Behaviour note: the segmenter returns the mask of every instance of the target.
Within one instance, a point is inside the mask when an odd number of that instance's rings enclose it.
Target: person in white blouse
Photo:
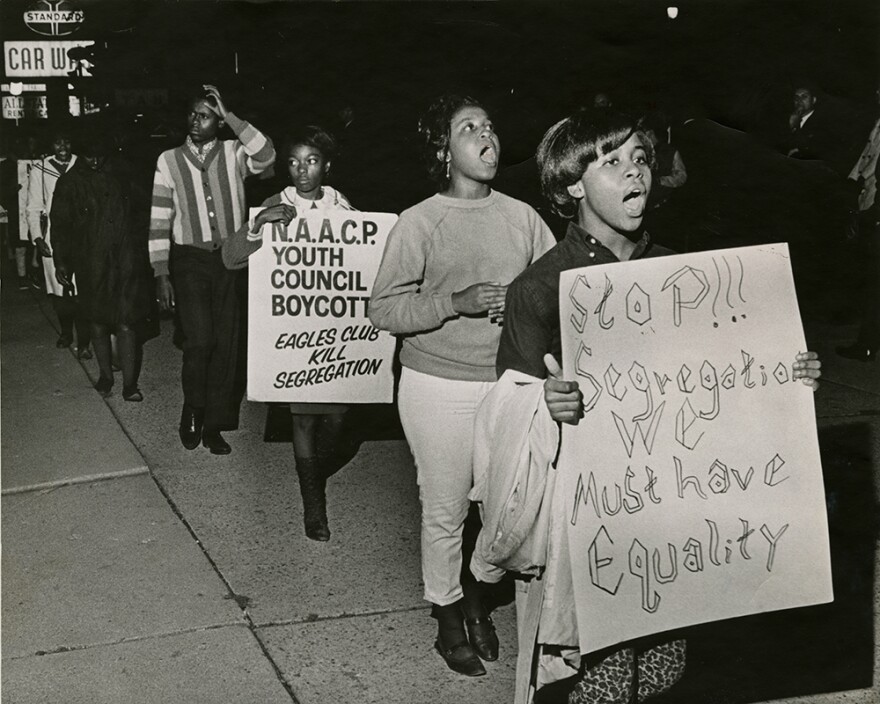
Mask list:
[[[46,291],[50,298],[59,321],[61,331],[56,343],[57,348],[68,348],[73,342],[74,323],[76,328],[77,355],[82,359],[90,359],[92,355],[89,349],[90,339],[89,324],[78,311],[75,284],[65,288],[57,279],[52,256],[50,215],[53,196],[58,179],[76,162],[77,156],[72,153],[70,136],[65,132],[59,130],[53,135],[52,154],[37,161],[29,174],[26,212],[30,237],[32,242],[41,256]]]

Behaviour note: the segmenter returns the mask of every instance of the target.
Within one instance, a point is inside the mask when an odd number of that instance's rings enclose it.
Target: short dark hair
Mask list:
[[[216,99],[212,96],[208,95],[206,91],[202,90],[192,90],[187,92],[184,108],[188,113],[196,103],[203,101],[212,106],[217,107]]]
[[[537,161],[543,194],[550,203],[554,212],[563,217],[573,217],[576,211],[576,200],[568,192],[568,187],[576,183],[583,175],[589,164],[597,160],[600,156],[621,146],[635,133],[642,135],[650,168],[654,168],[654,150],[650,141],[645,135],[645,126],[642,118],[633,114],[609,108],[585,108],[556,123],[546,132],[537,149]]]
[[[794,93],[798,90],[803,89],[809,92],[812,97],[817,98],[820,92],[820,89],[817,83],[809,77],[797,77],[797,79],[792,82],[792,93]]]
[[[50,130],[49,134],[52,144],[60,139],[65,139],[68,141],[72,141],[73,137],[73,130],[68,126],[57,126]]]
[[[326,161],[331,161],[337,153],[338,145],[334,136],[326,129],[318,125],[306,125],[295,129],[288,133],[283,142],[283,155],[286,160],[292,147],[300,144],[312,147],[320,150]]]
[[[467,95],[451,94],[442,95],[434,100],[420,118],[418,124],[418,132],[420,137],[423,157],[430,177],[442,187],[446,186],[449,180],[446,174],[446,165],[444,159],[438,158],[438,153],[446,154],[448,150],[451,132],[451,120],[459,110],[465,107],[477,107],[485,110],[484,106],[476,99]]]

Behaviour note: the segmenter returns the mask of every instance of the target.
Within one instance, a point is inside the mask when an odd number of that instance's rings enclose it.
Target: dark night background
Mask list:
[[[150,183],[158,152],[184,140],[185,97],[203,82],[217,84],[228,107],[280,143],[289,126],[318,120],[337,131],[344,149],[334,164],[333,182],[361,210],[398,212],[432,193],[417,151],[416,122],[431,98],[450,88],[485,100],[493,115],[502,141],[502,167],[497,187],[536,206],[558,232],[562,224],[550,217],[539,196],[532,154],[545,129],[600,90],[611,94],[616,104],[667,114],[688,171],[688,183],[646,219],[655,238],[679,251],[783,241],[790,243],[801,307],[813,317],[836,314],[859,283],[858,262],[846,239],[845,224],[854,196],[843,179],[860,153],[877,112],[876,90],[880,84],[880,4],[875,0],[813,2],[710,0],[677,2],[678,19],[667,19],[667,3],[650,0],[564,3],[374,2],[115,2],[79,0],[86,22],[71,38],[97,41],[94,77],[73,79],[74,92],[111,108],[116,136]],[[836,603],[691,629],[691,673],[674,693],[682,701],[741,702],[870,686],[873,666],[873,543],[876,527],[870,461],[847,450],[868,440],[829,432],[822,439],[830,517]],[[820,104],[831,112],[840,134],[834,159],[827,163],[790,160],[777,149],[790,112],[793,87],[806,78],[820,86]],[[50,120],[2,121],[5,145],[33,132],[45,138],[54,121],[53,105],[66,105],[67,79],[49,79]],[[168,105],[126,112],[114,107],[115,89],[168,88]],[[30,3],[1,0],[0,27],[4,39],[38,39],[21,20]],[[277,168],[274,180],[251,182],[250,206],[288,184],[286,169]],[[354,119],[343,131],[341,115],[347,109]]]
[[[667,19],[667,3],[650,0],[562,3],[208,2],[113,2],[84,0],[77,4],[86,14],[84,25],[67,39],[95,39],[98,46],[93,78],[78,79],[75,91],[112,105],[115,88],[170,88],[168,108],[143,115],[136,124],[121,115],[127,140],[182,127],[183,101],[190,88],[206,82],[218,85],[229,107],[280,141],[288,125],[317,120],[336,127],[339,110],[349,107],[355,118],[349,129],[340,135],[347,149],[337,162],[338,184],[361,209],[398,211],[431,192],[420,168],[414,142],[416,119],[431,97],[446,89],[464,90],[488,102],[500,130],[505,167],[520,163],[531,154],[545,129],[598,90],[610,91],[616,102],[647,109],[663,108],[675,122],[702,116],[769,142],[790,111],[791,83],[801,77],[813,79],[824,91],[823,99],[841,115],[842,137],[855,159],[869,129],[878,69],[878,3],[705,0],[679,3],[678,19]],[[21,21],[28,2],[4,0],[0,5],[3,39],[39,39]],[[63,79],[50,79],[50,101],[66,88]],[[168,146],[154,137],[153,153]]]

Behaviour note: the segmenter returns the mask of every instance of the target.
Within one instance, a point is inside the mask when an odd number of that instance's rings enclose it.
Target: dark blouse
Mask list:
[[[564,238],[552,249],[525,270],[510,284],[506,296],[504,323],[496,360],[496,370],[499,377],[508,369],[514,369],[539,378],[545,378],[546,372],[543,357],[548,351],[561,363],[561,335],[559,319],[559,276],[562,271],[588,266],[611,263],[620,261],[612,252],[575,223],[571,222]],[[673,250],[654,244],[646,233],[637,245],[630,260],[674,254]]]

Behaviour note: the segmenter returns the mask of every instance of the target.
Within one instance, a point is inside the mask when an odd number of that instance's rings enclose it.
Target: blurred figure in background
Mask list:
[[[37,139],[33,134],[19,139],[16,144],[14,157],[16,161],[17,177],[16,199],[13,204],[15,221],[12,225],[16,228],[18,238],[14,243],[14,254],[19,282],[19,289],[23,290],[32,287],[40,290],[43,273],[39,254],[31,242],[26,211],[29,176],[32,169],[40,163],[42,155]]]
[[[880,153],[880,116],[874,124],[862,153],[849,175],[849,179],[855,182],[859,191],[858,197],[857,242],[859,257],[864,276],[860,294],[856,298],[862,301],[859,333],[856,341],[851,345],[837,348],[838,354],[847,358],[868,362],[875,360],[880,349],[880,204],[877,197],[877,172]],[[877,103],[880,107],[880,88],[876,92]]]
[[[63,285],[71,285],[72,277],[76,275],[80,304],[91,324],[92,342],[100,373],[95,389],[104,397],[110,395],[114,382],[112,363],[111,332],[116,334],[119,361],[123,377],[123,399],[139,403],[144,397],[138,387],[141,359],[141,349],[137,329],[151,311],[152,284],[147,245],[149,218],[149,192],[138,185],[137,176],[109,141],[107,130],[94,124],[82,141],[81,158],[60,177],[55,188],[50,216],[53,223],[53,253],[57,279]]]
[[[646,134],[653,144],[656,161],[656,167],[654,173],[655,180],[651,195],[653,207],[658,207],[668,200],[673,191],[683,186],[687,180],[687,172],[684,161],[679,151],[673,144],[671,138],[671,127],[665,117],[659,116],[650,121]]]
[[[64,130],[56,130],[52,137],[52,153],[34,164],[29,174],[26,207],[29,236],[41,257],[46,291],[49,296],[59,321],[60,333],[55,345],[60,349],[67,348],[73,343],[74,322],[76,326],[77,356],[81,359],[91,359],[89,325],[77,304],[75,278],[70,276],[70,286],[63,286],[56,278],[53,258],[51,233],[52,223],[50,216],[54,191],[59,177],[76,163],[78,157],[72,153],[70,135]]]

